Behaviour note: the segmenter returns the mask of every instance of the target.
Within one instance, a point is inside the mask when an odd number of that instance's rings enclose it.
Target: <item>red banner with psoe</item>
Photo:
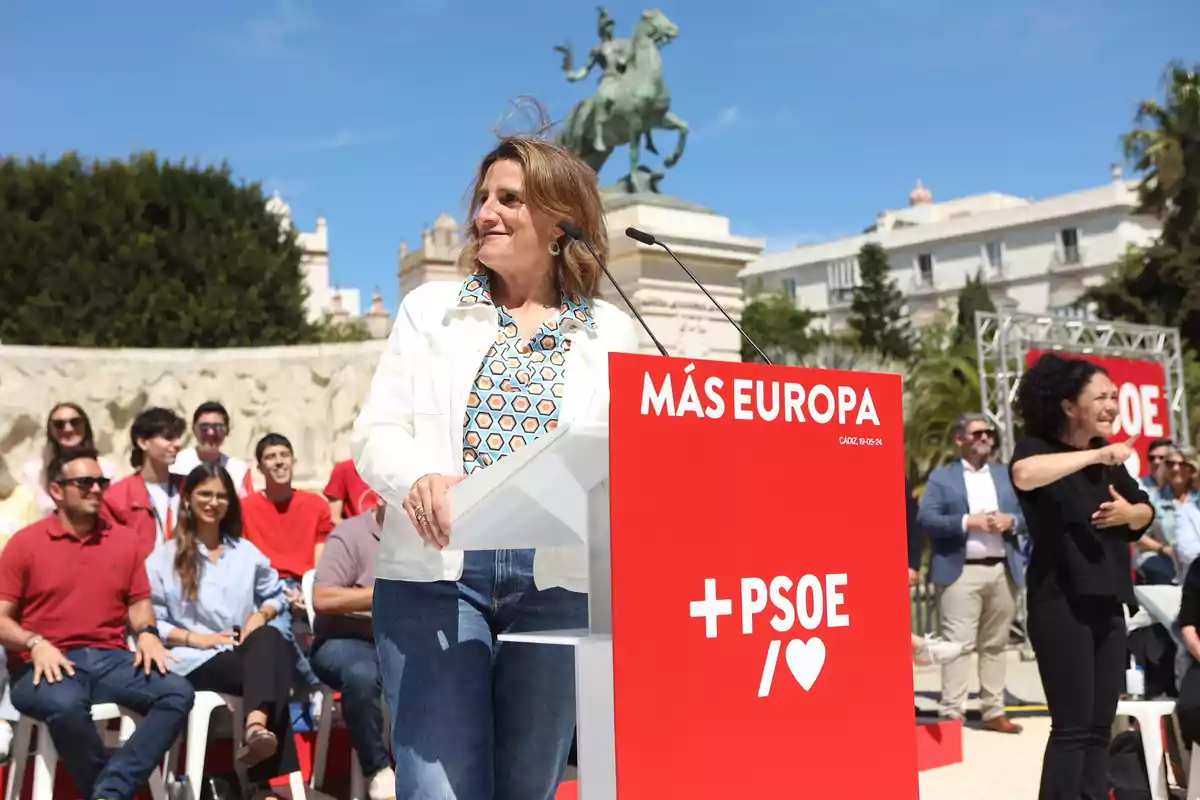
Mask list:
[[[610,460],[613,651],[617,783],[620,800],[838,797],[916,799],[918,794],[906,556],[901,380],[897,375],[831,371],[614,353],[610,361]],[[870,748],[870,770],[856,773],[853,766],[863,746]]]

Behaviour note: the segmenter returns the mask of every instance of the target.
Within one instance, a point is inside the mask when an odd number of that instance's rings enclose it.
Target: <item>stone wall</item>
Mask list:
[[[138,412],[153,405],[168,407],[190,421],[194,408],[206,400],[218,400],[231,412],[231,429],[224,451],[252,463],[254,444],[269,431],[284,433],[293,443],[297,455],[296,483],[307,488],[321,489],[334,462],[349,457],[349,435],[386,342],[368,342],[309,346],[207,350],[96,349],[0,346],[0,450],[14,476],[25,461],[37,455],[45,441],[45,423],[50,408],[58,401],[75,401],[89,413],[99,450],[118,465],[120,475],[131,473],[129,427]]]

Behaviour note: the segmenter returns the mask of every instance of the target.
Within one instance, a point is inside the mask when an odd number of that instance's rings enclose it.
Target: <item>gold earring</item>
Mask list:
[[[548,247],[549,252],[552,257],[558,257],[561,253],[561,247],[557,241],[551,241]]]

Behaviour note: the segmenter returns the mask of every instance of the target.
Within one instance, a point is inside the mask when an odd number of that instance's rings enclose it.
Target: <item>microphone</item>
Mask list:
[[[631,311],[638,322],[645,331],[662,356],[669,357],[668,352],[657,338],[631,301],[619,285],[607,267],[601,260],[589,242],[583,236],[580,228],[566,221],[560,221],[556,224],[567,236],[580,242],[585,246]]]
[[[746,342],[755,350],[765,363],[769,365],[773,363],[752,339],[745,332],[740,326],[687,267],[664,242],[656,239],[653,235],[632,227],[628,227],[625,232],[627,236],[641,243],[652,246],[657,245],[664,249],[713,304],[735,328]]]

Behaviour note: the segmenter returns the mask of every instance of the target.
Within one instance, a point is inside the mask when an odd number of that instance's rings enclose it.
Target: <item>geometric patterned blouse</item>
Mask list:
[[[571,346],[559,324],[567,316],[589,327],[596,326],[587,299],[563,293],[559,314],[545,322],[529,341],[519,341],[518,325],[504,308],[497,308],[499,323],[495,341],[485,355],[470,394],[464,424],[463,465],[466,474],[482,469],[551,431],[557,426],[563,393],[565,356]],[[486,273],[467,277],[459,294],[459,305],[493,305]]]

